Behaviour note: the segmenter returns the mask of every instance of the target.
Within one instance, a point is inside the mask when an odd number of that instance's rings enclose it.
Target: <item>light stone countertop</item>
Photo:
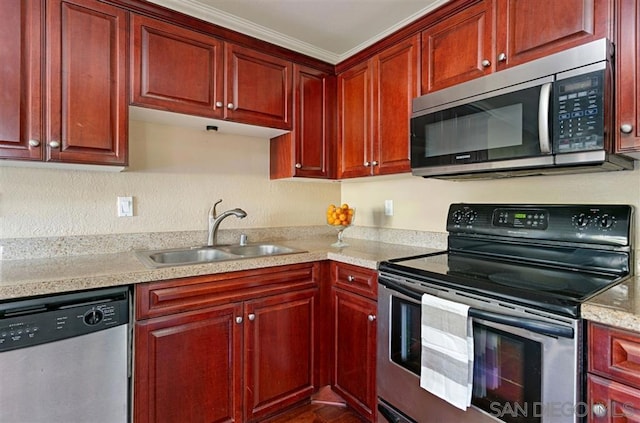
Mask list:
[[[151,269],[142,264],[133,251],[107,254],[93,254],[44,258],[0,260],[0,300],[57,293],[186,277],[316,261],[328,259],[376,270],[379,262],[384,260],[438,251],[436,249],[356,239],[347,240],[349,246],[341,249],[334,248],[329,245],[336,241],[334,236],[305,240],[278,241],[279,244],[305,250],[308,252],[286,255],[225,261],[213,263]]]
[[[582,305],[582,317],[588,320],[640,333],[640,276],[635,276],[599,295]]]

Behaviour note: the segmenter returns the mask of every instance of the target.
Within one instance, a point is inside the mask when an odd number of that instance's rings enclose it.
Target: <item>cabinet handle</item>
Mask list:
[[[506,61],[507,57],[505,53],[503,52],[498,55],[498,60],[499,62],[503,62]]]
[[[372,161],[371,164],[373,166],[377,166],[379,164],[378,161]]]
[[[632,132],[633,128],[634,127],[630,124],[622,124],[620,127],[620,131],[625,134],[629,134]]]
[[[605,417],[607,414],[607,409],[605,405],[601,403],[597,403],[592,406],[592,410],[593,414],[597,417]]]
[[[58,141],[51,141],[50,140],[49,145],[52,148],[56,148],[60,147],[60,142]]]
[[[249,321],[254,321],[256,317],[254,313],[250,313],[248,316]]]
[[[301,163],[296,163],[295,166],[296,169],[301,169],[302,167]]]
[[[483,61],[482,59],[481,65],[486,68],[490,66],[491,64],[491,63],[488,59],[484,59]]]
[[[368,167],[372,164],[368,161],[366,161],[363,163],[365,167]]]
[[[243,318],[240,316],[239,316],[235,318],[236,323],[239,324],[243,322]]]
[[[228,103],[227,105],[227,109],[234,109],[234,104],[232,103]]]
[[[356,278],[354,276],[350,275],[347,276],[347,281],[350,282],[354,282]]]
[[[30,139],[28,142],[29,146],[32,147],[36,147],[40,146],[40,142],[39,141],[34,139]]]
[[[221,101],[217,101],[215,104],[215,106],[219,108],[222,107],[223,107],[223,103]]]
[[[376,320],[376,316],[372,314],[368,315],[368,319],[371,323],[372,322]]]

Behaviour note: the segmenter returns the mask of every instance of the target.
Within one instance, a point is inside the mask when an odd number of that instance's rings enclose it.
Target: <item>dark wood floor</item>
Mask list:
[[[266,421],[265,423],[356,423],[363,423],[367,421],[360,417],[348,407],[342,406],[318,403],[311,403],[309,404],[300,406],[280,415]]]

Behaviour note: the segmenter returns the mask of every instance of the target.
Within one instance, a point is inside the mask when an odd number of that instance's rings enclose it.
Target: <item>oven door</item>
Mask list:
[[[411,165],[414,175],[435,176],[460,173],[463,167],[466,173],[518,167],[541,167],[553,165],[551,127],[549,123],[552,86],[552,76],[477,96],[418,111],[415,110],[424,98],[424,105],[429,105],[429,95],[414,100],[414,112],[411,119]]]
[[[403,288],[403,292],[390,288],[382,276],[379,288],[378,317],[378,352],[377,377],[379,404],[379,422],[396,421],[405,422],[453,421],[460,422],[492,422],[501,421],[514,423],[577,422],[582,413],[578,402],[579,372],[578,349],[576,345],[577,334],[573,328],[535,319],[525,319],[478,309],[476,304],[470,304],[474,335],[474,369],[472,405],[466,412],[460,410],[420,388],[421,333],[421,294]],[[425,289],[426,293],[443,297],[443,291]],[[388,419],[389,415],[398,419]]]

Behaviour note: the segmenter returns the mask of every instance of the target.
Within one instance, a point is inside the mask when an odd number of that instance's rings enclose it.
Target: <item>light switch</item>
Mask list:
[[[133,216],[133,197],[117,197],[117,213],[118,217],[129,217]]]
[[[393,200],[385,200],[384,203],[384,212],[385,216],[393,216],[394,211],[393,208]]]

